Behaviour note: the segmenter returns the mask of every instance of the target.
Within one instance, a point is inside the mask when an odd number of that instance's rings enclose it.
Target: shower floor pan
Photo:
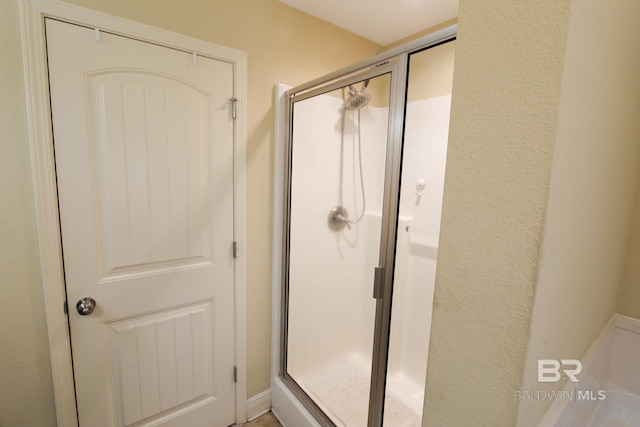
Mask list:
[[[362,356],[354,355],[341,359],[309,373],[301,378],[299,384],[334,422],[338,427],[366,427],[367,423],[370,377],[370,364]],[[421,408],[422,398],[415,396],[423,394],[411,384],[399,374],[389,378],[386,396],[384,423],[384,427],[419,427],[421,423]],[[409,400],[402,397],[409,395]]]

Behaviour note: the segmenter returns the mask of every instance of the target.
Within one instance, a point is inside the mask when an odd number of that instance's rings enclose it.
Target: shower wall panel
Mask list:
[[[291,248],[306,248],[304,257],[291,253],[290,278],[291,283],[305,283],[304,287],[292,287],[289,330],[289,371],[303,376],[311,371],[354,353],[370,357],[373,329],[372,317],[375,306],[372,296],[373,270],[366,265],[377,257],[378,247],[371,244],[370,236],[380,230],[386,127],[387,108],[371,106],[361,111],[363,164],[367,202],[367,210],[361,223],[337,232],[329,229],[327,222],[329,210],[337,205],[340,185],[341,115],[342,99],[324,95],[321,102],[304,105],[299,102],[296,113],[297,134],[293,156],[298,169],[292,191],[298,193],[292,199],[301,202],[291,209],[299,214],[292,218],[292,229],[306,231],[291,234]],[[414,126],[406,128],[396,270],[394,309],[404,313],[392,326],[392,339],[389,370],[391,374],[400,373],[422,387],[425,377],[443,189],[449,119],[450,95],[409,103],[407,117],[415,116],[421,118],[410,121]],[[353,218],[362,207],[359,191],[355,113],[347,112],[343,166],[343,203]],[[425,179],[426,186],[421,196],[416,195],[414,183],[419,179]],[[323,125],[329,122],[335,124],[330,131]],[[313,333],[313,346],[309,346],[309,333]],[[326,312],[325,307],[333,307],[332,312]]]
[[[288,354],[288,371],[296,378],[303,378],[312,372],[346,357],[357,355],[370,363],[373,335],[375,301],[372,296],[374,267],[377,263],[379,247],[388,108],[367,107],[361,111],[361,132],[362,164],[365,184],[366,212],[361,222],[339,231],[332,231],[328,225],[328,216],[331,209],[340,203],[339,193],[342,184],[343,205],[354,220],[362,210],[357,141],[357,112],[346,112],[344,146],[341,147],[341,117],[342,99],[335,96],[322,95],[296,103],[293,151],[293,169],[291,218],[290,267],[289,275],[290,287]]]
[[[444,96],[412,102],[407,105],[407,117],[403,153],[403,162],[397,242],[388,373],[388,391],[395,391],[404,398],[405,403],[418,414],[422,413],[434,290],[447,147],[451,96]],[[425,186],[421,193],[415,186],[419,180],[424,181]]]

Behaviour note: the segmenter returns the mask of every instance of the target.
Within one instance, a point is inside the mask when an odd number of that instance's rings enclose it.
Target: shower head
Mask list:
[[[351,85],[348,86],[350,95],[345,101],[345,109],[351,111],[360,109],[369,103],[371,99],[371,94],[364,92],[369,83],[369,79],[364,81],[364,82],[360,91],[356,91]]]
[[[350,111],[354,110],[358,110],[367,105],[371,98],[371,94],[365,92],[353,94],[348,97],[345,102],[345,109]]]

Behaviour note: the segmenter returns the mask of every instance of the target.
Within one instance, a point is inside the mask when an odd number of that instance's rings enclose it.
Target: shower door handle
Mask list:
[[[375,267],[374,277],[374,281],[373,298],[378,299],[382,298],[383,294],[384,266]]]

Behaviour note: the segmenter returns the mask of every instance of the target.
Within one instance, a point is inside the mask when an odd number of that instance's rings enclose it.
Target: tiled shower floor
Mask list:
[[[302,385],[331,419],[340,427],[363,427],[367,425],[370,373],[370,364],[356,355],[352,357],[342,359],[306,375],[301,380]],[[413,408],[401,399],[398,392],[388,388],[386,398],[384,421],[384,427],[420,427],[421,419],[417,408]]]

